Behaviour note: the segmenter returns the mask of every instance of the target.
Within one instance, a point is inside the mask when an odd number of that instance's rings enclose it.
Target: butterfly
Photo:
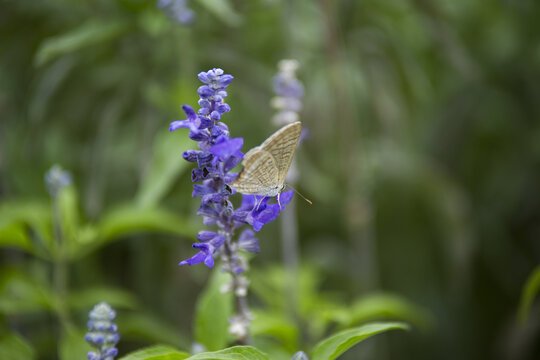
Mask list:
[[[293,157],[299,141],[302,126],[301,122],[297,121],[281,128],[273,134],[259,146],[253,148],[244,155],[243,165],[243,169],[236,178],[230,185],[242,194],[257,195],[269,197],[273,197],[282,192],[285,187],[284,181],[292,162]]]

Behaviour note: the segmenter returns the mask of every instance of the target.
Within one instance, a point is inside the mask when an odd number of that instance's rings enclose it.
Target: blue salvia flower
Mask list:
[[[157,4],[158,8],[162,9],[172,20],[180,24],[184,25],[189,24],[194,21],[195,17],[195,12],[188,7],[187,0],[158,0]]]
[[[65,187],[71,185],[72,181],[72,177],[70,172],[62,170],[62,167],[56,164],[57,165],[52,166],[49,171],[45,175],[45,182],[47,189],[52,197],[56,197],[60,190]]]
[[[85,336],[85,340],[97,350],[95,351],[90,351],[87,356],[88,360],[114,360],[114,358],[118,352],[117,348],[115,347],[119,340],[118,327],[113,321],[116,315],[115,311],[106,303],[103,302],[96,305],[89,313],[88,332]]]
[[[302,104],[301,100],[304,94],[304,90],[302,84],[296,77],[296,72],[299,66],[297,60],[281,60],[278,64],[279,73],[273,78],[273,86],[277,96],[272,99],[271,104],[278,112],[273,118],[273,122],[279,126],[297,121],[299,118],[299,113],[302,108]]]
[[[308,356],[302,351],[298,351],[293,357],[292,360],[309,360]]]
[[[241,150],[243,143],[243,138],[231,138],[226,124],[220,121],[223,115],[230,111],[230,106],[224,101],[228,94],[225,90],[233,79],[233,75],[225,74],[222,69],[217,68],[198,74],[199,80],[205,84],[197,89],[200,98],[198,102],[200,109],[196,112],[188,105],[182,107],[188,119],[175,121],[170,124],[169,131],[185,128],[189,129],[189,137],[198,142],[199,150],[189,150],[183,153],[183,159],[196,163],[198,167],[192,170],[191,176],[192,182],[203,183],[194,185],[192,197],[201,197],[201,204],[197,213],[203,217],[203,222],[207,225],[217,225],[218,231],[201,231],[197,236],[199,242],[192,245],[200,251],[194,256],[179,263],[179,265],[191,265],[202,263],[211,268],[215,264],[214,256],[220,252],[225,244],[228,250],[227,261],[224,261],[224,270],[237,274],[245,270],[246,263],[238,253],[240,249],[255,253],[259,253],[259,245],[252,229],[246,229],[239,234],[238,241],[233,243],[232,238],[236,229],[245,224],[252,225],[254,230],[258,231],[266,224],[276,219],[280,212],[292,197],[293,191],[280,194],[280,204],[268,204],[270,197],[260,201],[253,195],[244,196],[241,206],[235,210],[228,197],[236,192],[228,184],[238,174],[229,172],[244,158]]]

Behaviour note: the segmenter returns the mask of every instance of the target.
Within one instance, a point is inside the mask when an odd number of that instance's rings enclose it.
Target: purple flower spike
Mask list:
[[[198,242],[192,246],[200,251],[194,256],[181,262],[180,265],[191,265],[202,263],[211,268],[214,264],[214,255],[221,253],[225,240],[231,252],[229,268],[224,270],[237,274],[247,269],[247,263],[237,251],[240,249],[257,254],[260,250],[254,231],[260,231],[263,226],[275,220],[291,200],[293,192],[280,193],[276,199],[244,194],[241,206],[235,210],[229,198],[236,191],[228,185],[237,175],[230,171],[240,163],[244,155],[241,150],[244,142],[243,138],[230,138],[229,129],[221,120],[232,108],[223,100],[228,96],[226,89],[234,77],[224,73],[222,69],[216,68],[198,74],[199,80],[204,83],[197,91],[200,97],[198,103],[200,107],[197,111],[186,105],[182,107],[188,119],[176,121],[171,124],[171,131],[181,128],[189,129],[189,137],[198,142],[198,150],[188,150],[183,153],[183,158],[198,165],[192,171],[192,181],[200,184],[194,184],[192,197],[201,197],[201,205],[196,214],[203,216],[203,224],[219,227],[214,231],[200,231],[197,236]],[[253,229],[247,229],[241,232],[238,238],[238,247],[231,246],[235,229],[246,224],[252,225]]]

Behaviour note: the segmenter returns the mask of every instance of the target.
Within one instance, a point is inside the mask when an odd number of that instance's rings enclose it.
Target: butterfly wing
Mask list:
[[[260,149],[268,152],[274,158],[278,172],[278,177],[280,186],[282,185],[289,169],[301,134],[301,122],[297,121],[283,127],[277,131],[261,144]]]
[[[236,179],[230,184],[239,192],[245,194],[251,194],[269,196],[274,196],[278,194],[280,186],[279,179],[279,173],[273,156],[268,152],[260,149],[260,147],[256,147],[245,154],[243,162],[244,167]]]

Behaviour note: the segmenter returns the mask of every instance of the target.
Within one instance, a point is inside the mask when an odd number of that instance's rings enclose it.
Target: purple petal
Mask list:
[[[177,265],[183,266],[181,265],[194,265],[200,263],[204,261],[207,255],[203,252],[201,251],[197,253],[197,254],[190,258],[182,261]]]
[[[284,210],[286,205],[291,201],[294,194],[294,192],[292,189],[291,191],[283,192],[277,195],[277,198],[278,204],[282,205],[280,207],[281,212],[283,210]]]
[[[183,153],[183,157],[186,161],[193,162],[197,161],[197,157],[199,153],[199,151],[193,150],[188,150]]]
[[[224,141],[211,147],[210,150],[215,156],[219,157],[222,161],[226,161],[230,157],[242,148],[243,144],[243,138],[236,138]]]
[[[191,121],[187,120],[179,120],[171,122],[169,129],[170,132],[174,131],[180,128],[188,128],[192,130],[193,124]]]
[[[217,233],[210,231],[202,230],[204,231],[200,231],[197,235],[197,239],[200,241],[208,241],[214,239],[217,235]]]
[[[238,242],[241,248],[246,251],[254,253],[259,253],[260,249],[258,241],[255,237],[255,233],[250,229],[246,229],[241,233],[239,237]]]
[[[193,108],[187,105],[183,105],[182,108],[186,114],[187,115],[187,119],[193,121],[197,118],[197,116]]]
[[[194,197],[206,195],[214,192],[215,190],[211,187],[203,185],[198,184],[194,184],[192,195],[192,197]]]

